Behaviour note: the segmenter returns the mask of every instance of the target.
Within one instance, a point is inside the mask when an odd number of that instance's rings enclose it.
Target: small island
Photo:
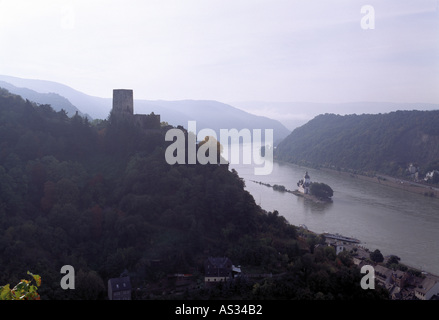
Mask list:
[[[333,191],[331,187],[324,183],[312,182],[309,175],[307,170],[303,178],[297,182],[298,190],[292,192],[293,194],[307,198],[316,202],[332,202]]]
[[[308,199],[317,203],[325,203],[332,202],[333,190],[329,185],[322,183],[312,182],[307,171],[302,179],[297,183],[298,189],[293,191],[286,189],[286,187],[282,185],[273,185],[266,183],[250,180],[253,182],[272,188],[276,191],[283,192],[291,193],[297,196],[300,196],[306,199]]]

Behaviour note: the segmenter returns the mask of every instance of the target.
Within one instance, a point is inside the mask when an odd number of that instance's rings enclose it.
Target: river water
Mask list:
[[[439,276],[439,199],[431,198],[371,182],[343,176],[335,172],[302,167],[292,164],[274,162],[272,174],[265,175],[255,175],[254,165],[242,164],[230,164],[230,169],[235,169],[246,184],[246,190],[252,194],[257,204],[267,211],[276,210],[292,224],[297,226],[303,224],[310,230],[318,233],[329,232],[357,238],[361,241],[361,245],[372,250],[379,249],[384,256],[394,254],[401,258],[401,263],[435,274]],[[291,190],[297,189],[297,181],[304,177],[305,171],[309,173],[311,181],[327,183],[334,190],[333,203],[318,204],[290,193],[283,193],[252,181],[282,185]]]

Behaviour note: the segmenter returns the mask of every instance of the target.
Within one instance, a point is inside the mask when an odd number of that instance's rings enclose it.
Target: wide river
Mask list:
[[[292,224],[297,225],[305,224],[309,230],[319,233],[328,232],[358,238],[363,246],[372,250],[379,249],[384,256],[394,254],[401,258],[401,263],[435,274],[439,276],[439,199],[431,198],[375,183],[342,176],[335,172],[307,168],[285,163],[274,162],[272,174],[265,175],[255,175],[254,165],[238,164],[230,164],[230,169],[235,169],[241,178],[245,179],[246,188],[253,196],[257,204],[267,211],[276,210]],[[333,203],[318,204],[290,193],[283,193],[252,181],[259,181],[265,183],[282,185],[291,190],[297,189],[297,181],[304,176],[307,170],[312,181],[326,183],[334,190]]]

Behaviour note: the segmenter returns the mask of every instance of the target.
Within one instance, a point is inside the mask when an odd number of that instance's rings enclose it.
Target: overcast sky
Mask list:
[[[344,102],[359,101],[420,102],[439,103],[439,23],[438,0],[229,0],[70,0],[0,0],[0,74],[60,82],[91,95],[111,98],[113,88],[134,88],[136,99],[210,99],[224,102],[261,100],[272,101]],[[371,12],[361,13],[361,7],[371,5],[375,11],[374,29],[363,29],[361,23]]]

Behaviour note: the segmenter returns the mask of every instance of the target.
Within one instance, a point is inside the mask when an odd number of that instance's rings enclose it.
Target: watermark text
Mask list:
[[[238,131],[237,129],[220,129],[220,136],[219,141],[215,131],[211,129],[202,129],[197,133],[196,121],[188,121],[188,127],[187,134],[181,129],[176,128],[168,130],[165,136],[165,141],[172,141],[173,143],[167,147],[165,154],[166,162],[171,165],[178,164],[242,164],[255,164],[254,171],[255,175],[266,175],[271,174],[273,167],[273,129],[264,129],[264,143],[261,129],[242,129]],[[243,144],[251,146],[250,150],[240,150]],[[261,154],[261,148],[265,150]],[[202,142],[197,144],[197,140]]]
[[[375,10],[373,6],[369,5],[365,5],[361,7],[361,14],[365,14],[364,15],[361,20],[360,24],[362,29],[365,30],[371,29],[375,29]]]

